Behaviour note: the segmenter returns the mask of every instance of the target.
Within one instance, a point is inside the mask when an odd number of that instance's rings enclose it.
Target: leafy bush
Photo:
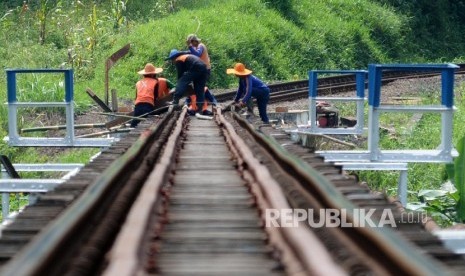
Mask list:
[[[384,5],[388,5],[396,9],[397,14],[401,14],[408,18],[411,31],[407,34],[410,42],[407,45],[410,52],[416,51],[418,55],[422,55],[426,58],[430,58],[450,60],[463,52],[463,46],[465,42],[464,32],[462,27],[465,22],[465,1],[450,1],[446,0],[428,1],[409,1],[387,0],[377,0]]]

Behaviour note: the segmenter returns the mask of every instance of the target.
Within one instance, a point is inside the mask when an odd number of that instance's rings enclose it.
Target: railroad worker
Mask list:
[[[156,68],[152,63],[147,63],[144,68],[137,73],[143,77],[143,78],[136,83],[136,94],[134,112],[134,116],[137,117],[141,116],[145,118],[152,112],[155,110],[155,104],[158,100],[163,98],[169,96],[170,89],[175,86],[168,80],[157,76],[163,71],[163,68]],[[136,127],[141,120],[133,119],[131,123],[131,127]]]
[[[211,67],[210,58],[208,52],[208,50],[204,43],[201,43],[201,39],[199,38],[194,34],[190,34],[187,36],[186,43],[187,45],[190,53],[198,57],[206,64],[208,72],[207,80],[209,79],[211,71]]]
[[[214,114],[209,110],[208,109],[208,105],[210,102],[213,106],[217,106],[217,101],[213,94],[206,85],[204,90],[205,92],[205,97],[204,102],[201,108],[202,112],[200,113],[203,115],[211,116]],[[188,111],[189,115],[195,115],[196,112],[201,112],[198,110],[200,107],[197,103],[196,99],[196,95],[192,93],[192,95],[188,96],[185,101],[185,105],[189,106],[188,107]]]
[[[267,105],[269,100],[270,94],[270,89],[257,77],[253,75],[251,70],[245,68],[244,64],[240,63],[236,63],[234,67],[227,69],[227,74],[233,74],[239,78],[239,85],[234,101],[238,107],[245,107],[252,98],[256,99],[260,117],[264,123],[270,123],[267,114]]]
[[[208,70],[206,65],[200,58],[185,51],[180,51],[173,49],[168,56],[167,60],[171,60],[175,64],[177,72],[177,82],[175,90],[173,94],[173,100],[172,104],[176,107],[179,106],[179,101],[188,91],[189,86],[192,82],[198,105],[203,105],[204,99],[204,90],[207,80]]]

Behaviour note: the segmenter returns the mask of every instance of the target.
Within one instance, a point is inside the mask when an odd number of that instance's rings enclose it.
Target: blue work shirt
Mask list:
[[[250,75],[243,77],[239,77],[239,87],[234,100],[236,103],[240,99],[244,104],[247,103],[250,99],[252,95],[252,90],[259,90],[268,91],[269,93],[269,88],[257,77],[251,74]]]

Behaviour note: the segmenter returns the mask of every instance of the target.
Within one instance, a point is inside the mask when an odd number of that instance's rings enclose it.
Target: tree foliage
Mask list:
[[[461,0],[412,1],[389,0],[377,0],[377,2],[393,7],[400,13],[407,15],[410,19],[409,25],[412,31],[411,36],[412,42],[410,45],[411,51],[417,50],[421,54],[427,59],[431,57],[442,57],[445,59],[450,59],[457,55],[464,50],[465,38],[465,33],[462,26],[465,24],[465,1]]]
[[[267,80],[277,80],[305,78],[307,70],[311,68],[344,69],[363,69],[370,63],[450,60],[463,52],[465,47],[463,31],[454,23],[453,19],[465,20],[463,5],[465,1],[450,1],[442,0],[431,2],[379,0],[375,4],[371,1],[317,0],[312,1],[282,0],[273,1],[263,0],[212,1],[204,0],[27,0],[9,0],[0,2],[0,23],[3,32],[0,38],[0,57],[6,57],[12,49],[21,49],[28,57],[38,41],[44,48],[42,55],[50,53],[51,57],[41,60],[24,59],[24,63],[41,67],[69,66],[74,68],[78,79],[93,80],[96,75],[97,66],[115,50],[129,42],[133,44],[133,48],[129,70],[135,70],[136,65],[151,61],[157,63],[163,62],[164,55],[171,49],[185,47],[183,40],[187,33],[198,33],[209,46],[214,66],[211,85],[228,86],[232,81],[223,73],[224,69],[239,59],[248,63]],[[5,58],[4,66],[23,67],[23,63],[11,58]],[[122,75],[121,82],[130,84],[134,79],[124,80]],[[54,61],[62,59],[58,64],[53,65]],[[168,68],[165,73],[170,74],[172,70]]]

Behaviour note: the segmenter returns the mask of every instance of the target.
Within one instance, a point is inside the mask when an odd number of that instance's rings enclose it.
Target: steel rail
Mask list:
[[[143,274],[142,268],[139,262],[140,258],[138,249],[144,240],[144,232],[150,219],[152,208],[148,208],[155,205],[160,198],[160,191],[166,179],[176,154],[176,146],[181,138],[183,126],[186,118],[187,109],[183,109],[179,117],[172,133],[168,139],[163,153],[153,170],[148,177],[146,183],[141,190],[133,205],[115,242],[107,258],[109,265],[102,274],[105,275],[136,275]]]
[[[139,247],[143,241],[144,231],[147,227],[150,215],[148,206],[154,206],[159,199],[160,190],[174,159],[177,142],[181,136],[182,124],[184,120],[185,110],[178,120],[177,126],[168,140],[165,151],[141,191],[126,220],[123,228],[108,256],[109,267],[104,271],[102,275],[136,275],[143,272],[140,263]],[[281,258],[283,263],[290,274],[303,273],[304,266],[308,274],[317,275],[325,275],[329,273],[333,275],[345,275],[317,239],[303,225],[295,228],[280,228],[272,227],[264,229],[270,234],[270,242],[276,246],[283,254]],[[231,150],[238,159],[243,160],[239,163],[246,163],[247,171],[251,172],[255,181],[251,182],[252,189],[257,197],[264,214],[264,208],[290,208],[279,186],[270,175],[267,170],[253,155],[244,142],[236,133],[234,129],[221,114],[221,110],[217,108],[216,119],[218,125],[224,126],[224,133],[227,143],[231,145]],[[312,241],[312,248],[304,246],[301,240]],[[295,260],[297,254],[299,261]]]
[[[68,273],[82,273],[87,274],[92,272],[85,268],[79,267],[72,270],[56,270],[59,265],[71,266],[70,261],[57,265],[56,260],[61,258],[65,259],[62,254],[72,238],[79,239],[76,233],[83,230],[83,223],[88,224],[88,214],[96,212],[100,208],[106,208],[99,204],[107,194],[108,189],[112,189],[111,184],[121,178],[121,174],[128,170],[127,164],[135,161],[146,145],[147,141],[152,139],[154,132],[166,127],[165,124],[159,124],[155,129],[145,132],[127,152],[111,164],[102,176],[97,179],[92,186],[59,217],[40,233],[37,238],[0,271],[4,275],[56,275],[64,271]],[[316,240],[303,226],[296,228],[282,228],[274,231],[273,240],[283,251],[291,251],[296,252],[304,266],[315,275],[324,275],[329,271],[334,275],[343,275],[342,271],[334,263],[328,253],[324,251],[324,246],[308,248],[302,244],[300,240]],[[136,249],[127,251],[127,241],[131,241],[136,245],[141,245],[141,235],[123,228],[124,236],[117,241],[117,248],[111,253],[110,258],[115,258],[116,263],[110,265],[107,275],[113,275],[117,274],[130,275],[141,271],[137,261],[138,256]],[[284,197],[275,191],[280,188],[275,183],[275,188],[269,189],[273,180],[270,176],[266,177],[262,167],[249,151],[243,148],[245,144],[242,140],[242,146],[237,150],[248,163],[247,168],[253,168],[253,174],[260,182],[269,188],[261,187],[260,189],[266,196],[261,198],[265,198],[271,208],[289,208]],[[153,192],[160,187],[161,171],[165,172],[170,167],[176,142],[176,139],[167,138],[166,148],[171,149],[160,160],[164,165],[159,167],[148,177],[150,181],[157,180],[139,194],[157,200]],[[288,254],[283,261],[295,272],[301,272],[301,265],[297,264]],[[131,212],[127,218],[127,222],[135,222],[143,224],[148,221],[140,221],[140,212]],[[287,243],[278,242],[277,232],[283,232]],[[175,135],[179,140],[180,135],[179,124],[175,131]],[[85,255],[94,255],[87,249],[83,249]],[[241,141],[235,136],[231,139],[237,144]],[[315,252],[319,252],[317,258],[311,258]],[[234,130],[229,126],[229,133]],[[289,250],[286,244],[290,243]]]
[[[6,264],[0,271],[0,275],[46,275],[57,274],[57,265],[56,260],[63,259],[63,256],[67,255],[68,244],[73,244],[77,237],[76,233],[82,232],[84,228],[89,227],[93,228],[97,225],[90,225],[86,219],[92,212],[99,212],[102,208],[102,204],[109,196],[114,188],[112,184],[124,178],[131,165],[138,164],[142,160],[137,158],[142,153],[147,151],[147,142],[153,140],[164,131],[168,122],[173,115],[173,112],[169,111],[159,124],[145,131],[133,145],[119,158],[112,163],[94,182],[90,187],[86,189],[80,197],[71,205],[55,220],[39,233],[35,239],[18,253],[13,260]]]
[[[374,258],[388,271],[395,275],[453,275],[443,265],[431,258],[424,255],[404,241],[390,229],[383,227],[348,227],[343,229],[352,240],[356,240],[362,250],[366,252],[378,252],[369,256]],[[298,158],[290,154],[277,143],[273,138],[262,135],[255,131],[249,123],[233,112],[233,117],[236,122],[249,131],[256,141],[270,153],[274,159],[279,161],[289,174],[295,177],[311,195],[319,200],[326,208],[347,210],[347,219],[355,225],[362,225],[356,216],[354,216],[354,210],[358,208],[350,202],[323,176],[310,166]]]
[[[307,230],[303,224],[300,224],[296,227],[282,227],[278,228],[270,227],[275,231],[279,232],[279,234],[271,234],[272,236],[281,235],[286,243],[285,247],[291,250],[299,260],[305,269],[308,275],[346,275],[339,266],[335,264],[324,247],[314,234]],[[255,183],[259,188],[259,193],[258,198],[262,198],[262,205],[278,210],[291,209],[279,185],[276,181],[270,174],[267,168],[256,158],[242,138],[236,132],[233,126],[222,116],[217,117],[218,122],[224,126],[232,144],[240,157],[246,165],[247,169],[252,175],[256,182]],[[283,242],[278,241],[276,245],[278,248],[283,247]],[[309,248],[303,241],[311,243],[313,247]],[[221,114],[221,109],[217,108],[217,114]]]

